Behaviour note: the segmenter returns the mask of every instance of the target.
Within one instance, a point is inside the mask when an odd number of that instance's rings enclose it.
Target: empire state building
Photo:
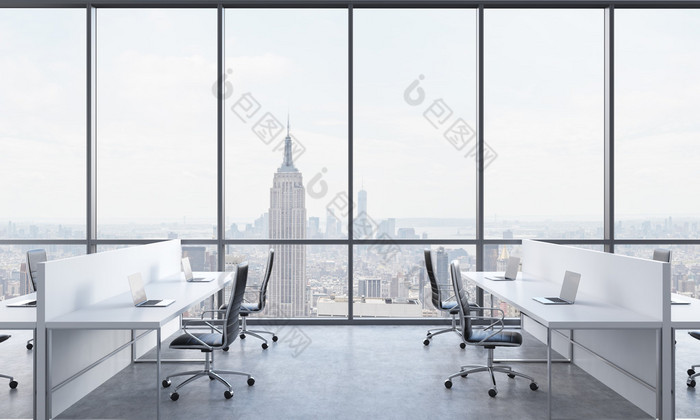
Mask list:
[[[272,188],[270,190],[269,229],[269,238],[274,239],[302,239],[306,237],[306,225],[305,192],[302,175],[294,165],[292,157],[292,141],[289,131],[288,123],[283,162],[274,175]],[[303,317],[308,316],[306,293],[306,250],[304,245],[298,244],[279,244],[274,246],[275,250],[275,256],[274,267],[269,286],[268,307],[269,315],[275,317]]]

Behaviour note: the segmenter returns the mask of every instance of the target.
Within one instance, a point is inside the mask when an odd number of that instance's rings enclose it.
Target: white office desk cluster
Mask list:
[[[181,244],[179,240],[168,241],[41,263],[37,283],[37,308],[14,308],[0,307],[0,329],[35,329],[34,365],[35,417],[41,419],[55,417],[148,351],[156,347],[156,374],[153,380],[154,412],[160,418],[160,353],[161,339],[179,328],[179,316],[192,305],[200,302],[223,288],[231,279],[231,273],[207,273],[217,277],[211,282],[187,283],[181,271]],[[137,272],[141,272],[147,295],[152,299],[176,299],[170,306],[159,308],[139,308],[134,306],[126,276]]]
[[[465,272],[465,276],[487,291],[520,310],[523,328],[547,344],[548,384],[548,418],[552,416],[551,397],[557,378],[552,376],[552,349],[570,357],[571,361],[652,416],[665,419],[674,418],[672,336],[670,282],[670,264],[584,249],[526,240],[522,249],[523,269],[515,281],[493,281],[485,278],[490,274]],[[573,305],[543,305],[532,298],[540,296],[558,296],[566,269],[582,274],[576,300]]]

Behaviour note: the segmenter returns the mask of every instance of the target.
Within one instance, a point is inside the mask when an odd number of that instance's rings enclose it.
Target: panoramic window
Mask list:
[[[215,237],[217,206],[217,113],[216,92],[211,90],[216,81],[216,11],[209,9],[99,9],[97,13],[96,122],[97,142],[98,238],[191,238],[208,239]]]
[[[700,156],[696,142],[700,131],[697,121],[700,105],[697,99],[700,85],[697,75],[700,71],[700,10],[652,10],[616,10],[615,62],[615,183],[616,237],[637,239],[654,238],[696,239],[700,236],[698,210],[700,203],[695,192],[700,186],[697,174],[697,163]]]
[[[84,10],[64,9],[0,9],[0,168],[0,239],[85,239],[86,161],[86,84]]]
[[[493,158],[485,162],[484,187],[485,216],[484,220],[485,238],[496,239],[550,238],[555,239],[591,239],[603,237],[604,99],[604,31],[602,10],[541,10],[491,9],[485,11],[484,45],[485,99],[484,103],[486,153]]]
[[[476,15],[473,9],[447,10],[402,10],[363,9],[354,11],[354,174],[355,204],[354,238],[359,239],[475,239],[475,208],[476,186],[475,168],[476,126]]]

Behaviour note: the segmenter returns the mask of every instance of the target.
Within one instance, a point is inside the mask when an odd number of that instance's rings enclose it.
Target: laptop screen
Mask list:
[[[504,277],[508,279],[515,279],[517,276],[517,274],[520,262],[520,258],[516,257],[509,257]]]
[[[182,258],[182,266],[185,277],[185,279],[189,281],[193,279],[193,274],[188,256],[184,258]]]
[[[134,305],[137,305],[147,300],[145,290],[141,276],[140,272],[129,275],[128,279]]]
[[[566,271],[562,285],[562,288],[560,294],[560,298],[570,302],[574,302],[576,297],[578,287],[581,275],[578,273]]]

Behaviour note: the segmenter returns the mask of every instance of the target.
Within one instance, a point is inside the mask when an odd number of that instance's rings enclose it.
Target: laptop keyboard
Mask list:
[[[553,302],[560,303],[567,303],[569,302],[565,300],[557,297],[550,297],[547,299]]]
[[[160,300],[148,300],[144,302],[139,306],[148,306],[156,304],[157,304],[162,301]]]

